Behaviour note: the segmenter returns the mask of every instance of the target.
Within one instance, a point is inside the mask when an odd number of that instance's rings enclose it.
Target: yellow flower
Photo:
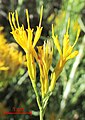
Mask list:
[[[9,77],[13,77],[16,73],[21,65],[24,63],[25,59],[25,58],[22,53],[23,52],[19,52],[18,49],[18,48],[17,44],[13,43],[7,43],[7,39],[6,41],[4,33],[1,31],[3,28],[4,27],[0,27],[0,71],[1,69],[0,73],[0,75],[1,73],[0,78],[2,74],[5,74],[2,76],[6,77],[6,79]],[[6,70],[3,72],[2,71],[2,70]],[[5,79],[4,77],[3,79]]]
[[[4,62],[2,61],[0,61],[0,70],[8,70],[9,68],[10,67],[5,67],[4,64]]]
[[[28,73],[31,79],[32,80],[36,80],[36,67],[34,59],[34,56],[37,60],[37,55],[35,50],[34,48],[40,37],[42,30],[41,24],[42,20],[43,6],[41,8],[40,17],[39,28],[37,25],[37,29],[35,35],[34,40],[32,43],[33,35],[33,29],[30,28],[29,17],[28,11],[26,8],[26,14],[27,18],[28,28],[27,30],[24,29],[24,25],[23,25],[20,27],[18,19],[18,14],[16,10],[15,14],[13,13],[9,13],[9,20],[12,30],[12,32],[11,32],[14,38],[19,45],[23,48],[26,53],[27,65],[28,69]],[[26,33],[27,31],[27,35]]]
[[[10,61],[11,61],[10,65],[9,63],[8,61],[9,66],[9,68],[10,68],[8,72],[10,71],[10,73],[13,77],[15,74],[22,65],[24,65],[25,58],[26,57],[22,55],[24,54],[20,51],[19,53],[18,48],[18,47],[16,43],[10,43],[9,46],[9,53],[8,57],[10,58],[7,58],[9,62]],[[12,66],[12,67],[11,68],[11,66]]]
[[[6,40],[4,39],[4,34],[2,34],[2,30],[4,29],[2,26],[0,26],[0,70],[8,70],[9,69],[9,67],[6,67],[4,60],[3,61],[1,56],[3,54],[2,52],[4,51],[1,51],[1,49],[3,48],[3,45],[5,45],[6,42]],[[5,47],[5,46],[4,47]]]
[[[50,90],[51,92],[54,88],[56,81],[58,78],[65,64],[69,59],[73,58],[78,55],[78,51],[76,51],[72,52],[73,49],[78,39],[80,32],[80,27],[78,27],[78,31],[77,34],[76,39],[73,45],[71,47],[69,40],[69,36],[68,31],[70,23],[70,19],[69,18],[68,23],[67,30],[65,36],[64,34],[63,45],[63,50],[61,49],[60,45],[57,34],[55,37],[54,33],[53,24],[52,27],[52,37],[56,46],[58,51],[60,55],[60,59],[58,63],[54,69],[53,73],[51,74],[51,78],[52,80],[51,81]]]
[[[48,89],[48,74],[50,67],[52,63],[52,59],[53,51],[50,41],[47,41],[47,44],[45,41],[43,46],[39,46],[38,49],[38,61],[40,72],[40,76],[41,88],[42,96],[43,98],[46,93],[47,93]]]

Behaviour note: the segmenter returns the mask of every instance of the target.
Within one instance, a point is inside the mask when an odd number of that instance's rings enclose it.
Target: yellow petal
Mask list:
[[[19,23],[18,16],[18,12],[17,11],[15,12],[16,18],[17,25],[19,28]]]
[[[28,26],[28,28],[30,28],[29,17],[28,10],[26,8],[26,14]]]
[[[52,23],[52,37],[54,41],[54,43],[56,46],[61,57],[62,55],[62,53],[60,45],[57,34],[55,38],[54,34],[54,30],[53,25]]]
[[[70,19],[69,17],[68,22],[66,33],[64,36],[63,45],[63,57],[67,56],[66,55],[67,50],[68,50],[70,45],[69,41],[69,37],[68,32],[70,24]]]
[[[12,24],[11,15],[10,11],[9,13],[9,22],[12,30],[13,32],[14,28]]]
[[[79,52],[77,51],[75,51],[69,55],[66,59],[67,60],[71,59],[78,55]]]
[[[71,47],[70,45],[66,52],[64,57],[67,58],[71,53],[73,49],[72,45]]]
[[[33,42],[33,46],[34,48],[39,39],[42,31],[42,27],[38,27],[37,25],[37,30],[35,34],[35,37]]]
[[[41,23],[42,21],[43,10],[43,6],[42,5],[40,13],[40,17],[39,28],[37,25],[37,30],[35,34],[34,43],[33,41],[33,46],[34,48],[39,39],[42,31]]]
[[[67,34],[64,35],[63,46],[63,56],[64,58],[70,45],[69,42],[69,35]]]
[[[39,27],[41,27],[42,18],[43,14],[43,5],[41,8],[40,14],[40,18]]]
[[[77,34],[76,39],[72,47],[74,47],[78,40],[80,33],[80,28],[79,26]]]
[[[18,28],[15,30],[10,33],[12,33],[14,38],[19,45],[26,51],[27,49],[27,39],[28,41],[26,32],[23,27],[23,26],[19,28]]]
[[[8,70],[10,68],[8,67],[0,67],[0,70]]]
[[[14,13],[12,13],[12,22],[14,26],[15,30],[17,28],[16,25],[15,20]]]
[[[55,38],[54,37],[54,42],[60,55],[61,57],[62,55],[62,53],[60,45],[57,34]]]
[[[29,49],[30,49],[30,48],[32,45],[33,31],[33,29],[29,28],[27,29],[28,35],[28,40],[27,45]]]

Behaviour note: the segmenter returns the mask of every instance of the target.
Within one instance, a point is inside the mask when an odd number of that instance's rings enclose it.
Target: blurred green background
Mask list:
[[[56,86],[52,96],[51,97],[47,106],[47,109],[45,115],[44,120],[58,120],[60,116],[61,120],[85,120],[85,48],[84,50],[85,44],[85,0],[0,0],[0,26],[3,26],[4,28],[3,32],[0,33],[2,35],[3,33],[8,44],[15,43],[15,41],[10,33],[12,31],[11,30],[8,19],[8,14],[11,10],[13,13],[16,9],[18,11],[20,24],[24,24],[25,28],[27,28],[27,26],[25,12],[26,7],[29,11],[31,27],[35,29],[39,22],[39,14],[41,5],[45,6],[44,7],[43,19],[42,23],[43,29],[41,37],[37,45],[42,45],[44,40],[49,40],[49,38],[52,42],[51,31],[51,27],[52,23],[54,24],[55,34],[58,34],[60,43],[62,44],[63,37],[66,31],[67,22],[69,17],[71,20],[69,32],[70,38],[70,42],[72,45],[75,40],[78,27],[80,24],[81,31],[79,39],[76,46],[75,45],[75,49],[79,50],[79,55],[75,58],[67,62],[56,84]],[[8,65],[11,64],[10,66],[10,70],[15,65],[13,73],[12,72],[0,71],[0,120],[39,120],[38,112],[39,112],[35,97],[34,91],[33,91],[30,80],[28,75],[26,66],[20,64],[16,66],[16,61],[14,64],[10,58],[7,59],[8,55],[6,55],[6,63],[8,59]],[[33,111],[33,115],[7,115],[3,116],[2,113],[4,111],[12,111],[13,107],[20,108],[24,108],[25,111]],[[54,67],[57,62],[57,60],[59,57],[58,53],[55,47],[54,48],[53,65]],[[37,70],[37,86],[40,92],[39,74],[39,70]],[[17,50],[22,52],[24,57],[24,52],[20,46],[18,46]],[[0,59],[1,59],[3,52],[4,51],[0,51]]]

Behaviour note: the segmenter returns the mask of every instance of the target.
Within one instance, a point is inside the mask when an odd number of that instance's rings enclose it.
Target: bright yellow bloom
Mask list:
[[[10,68],[5,66],[5,63],[4,60],[2,60],[1,54],[4,54],[2,53],[3,51],[1,51],[1,49],[3,48],[3,45],[5,45],[6,42],[6,40],[4,39],[4,34],[2,34],[2,31],[4,28],[2,26],[0,26],[0,70],[8,70]],[[5,46],[4,47],[5,47]]]
[[[48,74],[50,67],[52,63],[52,59],[53,51],[51,44],[48,40],[47,43],[45,41],[43,46],[39,46],[38,49],[38,62],[40,70],[40,76],[41,88],[42,96],[43,98],[46,93],[47,93],[48,89]]]
[[[13,43],[7,43],[7,39],[6,41],[5,36],[3,32],[1,30],[0,32],[0,78],[1,80],[1,75],[4,74],[3,76],[7,78],[9,77],[13,77],[15,75],[19,68],[25,60],[25,58],[22,53],[23,52],[20,52],[19,53],[17,44]],[[4,27],[0,27],[0,30],[4,29],[2,28]],[[6,70],[4,72],[1,70]],[[3,79],[5,79],[4,77]]]
[[[2,61],[0,61],[0,70],[8,70],[9,68],[10,67],[5,67],[4,64],[4,62]]]
[[[28,27],[29,28],[25,30],[24,27],[24,25],[23,25],[20,27],[18,19],[18,14],[16,10],[15,14],[13,13],[9,13],[9,20],[12,30],[12,32],[11,32],[14,38],[19,45],[23,48],[26,53],[27,63],[28,71],[29,77],[30,75],[31,80],[35,80],[36,78],[36,67],[34,59],[34,56],[37,60],[37,57],[36,52],[34,48],[40,37],[42,30],[41,24],[42,20],[43,6],[41,8],[40,17],[39,28],[37,25],[37,29],[35,35],[34,40],[32,43],[33,35],[33,29],[30,28],[29,17],[28,11],[26,8],[26,12]]]
[[[52,37],[56,46],[58,51],[60,55],[60,59],[53,72],[51,75],[51,77],[52,81],[51,79],[50,91],[52,91],[53,90],[57,79],[59,76],[59,75],[61,72],[65,64],[69,59],[73,58],[78,55],[78,51],[76,51],[72,52],[73,49],[78,39],[80,32],[80,28],[79,26],[77,34],[76,39],[73,45],[71,47],[69,40],[69,36],[68,31],[70,23],[70,19],[69,18],[68,23],[67,30],[65,36],[64,34],[63,45],[63,50],[61,49],[60,45],[57,34],[55,37],[54,33],[53,24],[52,27]]]
[[[12,62],[7,64],[9,64],[10,72],[10,74],[14,76],[18,70],[23,64],[24,66],[25,56],[22,55],[24,54],[20,51],[19,53],[18,48],[18,47],[16,43],[10,43],[9,46],[9,56],[8,54],[9,58],[8,60]],[[9,71],[8,70],[8,72],[9,72]]]

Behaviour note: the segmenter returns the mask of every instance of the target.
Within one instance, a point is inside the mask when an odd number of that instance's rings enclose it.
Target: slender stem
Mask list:
[[[36,94],[36,98],[37,102],[40,112],[40,120],[43,120],[43,117],[45,113],[46,108],[49,98],[52,94],[52,92],[48,92],[48,93],[44,100],[42,102],[44,103],[41,104],[39,96],[36,85],[35,81],[32,81],[32,85],[35,93]]]
[[[52,92],[48,92],[46,97],[44,98],[43,103],[43,109],[45,109],[47,105],[49,99],[52,94]]]
[[[46,97],[44,98],[42,102],[43,102],[43,117],[44,115],[46,110],[47,104],[49,99],[52,94],[52,92],[48,92]]]
[[[32,81],[32,85],[35,93],[36,95],[37,102],[40,112],[40,120],[43,120],[43,108],[42,108],[39,96],[36,85],[36,83]]]
[[[43,120],[43,111],[41,107],[40,112],[40,120]]]
[[[39,95],[37,89],[36,84],[33,80],[32,83],[32,85],[35,93],[37,102],[39,109],[41,109],[41,105]]]

